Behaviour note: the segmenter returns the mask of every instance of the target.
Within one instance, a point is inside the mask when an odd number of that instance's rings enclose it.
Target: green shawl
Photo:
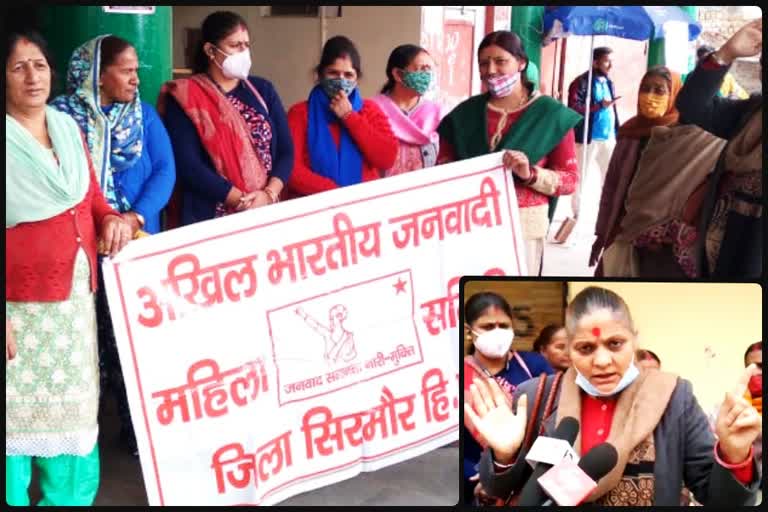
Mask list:
[[[532,165],[546,156],[581,119],[581,115],[563,105],[551,97],[541,95],[529,105],[521,116],[510,128],[498,145],[497,150],[515,150],[525,153]],[[440,139],[453,147],[457,160],[467,159],[491,153],[488,135],[487,105],[491,95],[487,93],[472,97],[457,106],[441,123],[438,128]],[[553,216],[557,198],[553,196],[550,200],[549,217],[551,222]]]

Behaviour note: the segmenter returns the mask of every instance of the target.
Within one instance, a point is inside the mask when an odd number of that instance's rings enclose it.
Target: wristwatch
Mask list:
[[[730,65],[729,64],[719,58],[717,54],[717,51],[710,53],[710,58],[716,63],[720,66],[724,67],[728,67]]]

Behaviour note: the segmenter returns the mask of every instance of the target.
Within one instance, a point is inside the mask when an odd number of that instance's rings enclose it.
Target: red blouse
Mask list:
[[[560,142],[553,148],[551,152],[539,161],[531,164],[556,172],[559,176],[559,184],[555,192],[556,196],[572,194],[575,190],[579,177],[575,143],[575,134],[571,128]],[[519,207],[529,207],[547,204],[549,200],[548,196],[537,191],[530,187],[515,181],[516,190]],[[487,109],[487,123],[488,139],[490,140],[496,132],[502,113],[491,109]],[[441,140],[440,149],[438,159],[438,164],[455,161],[456,157],[453,147],[446,141]],[[521,117],[525,109],[509,114],[502,133],[506,134],[512,125]]]
[[[85,148],[89,163],[90,185],[85,198],[74,207],[46,220],[19,224],[6,230],[6,301],[21,302],[53,302],[66,300],[70,295],[77,251],[81,246],[88,256],[91,270],[91,290],[95,291],[97,287],[97,233],[107,215],[120,215],[108,205],[98,184],[87,147]]]
[[[358,112],[352,112],[342,121],[363,155],[362,182],[371,181],[381,177],[383,170],[393,168],[398,152],[398,142],[391,129],[389,121],[377,105],[369,100],[364,100],[362,109]],[[287,115],[289,126],[293,140],[295,154],[294,167],[284,194],[285,199],[309,195],[338,188],[337,184],[332,180],[316,173],[311,169],[310,158],[307,142],[308,114],[308,102],[304,101],[292,106]],[[337,121],[329,125],[331,134],[336,144],[340,144],[340,126]]]

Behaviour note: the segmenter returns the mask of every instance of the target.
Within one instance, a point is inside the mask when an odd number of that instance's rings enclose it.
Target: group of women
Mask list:
[[[757,19],[741,28],[718,50],[704,55],[683,86],[681,76],[662,66],[648,69],[640,84],[637,115],[621,125],[603,189],[595,231],[596,237],[590,258],[590,266],[597,264],[596,275],[610,277],[681,278],[713,277],[728,278],[759,278],[762,274],[763,213],[762,208],[762,94],[757,94],[743,100],[719,97],[720,86],[735,59],[762,55],[762,19]]]
[[[572,448],[582,456],[601,443],[607,442],[616,448],[617,461],[586,499],[586,503],[605,506],[678,506],[693,499],[706,506],[754,506],[761,482],[761,462],[754,444],[762,435],[761,402],[761,342],[747,351],[744,372],[710,422],[694,396],[690,382],[659,369],[658,356],[647,350],[638,352],[637,330],[624,299],[608,289],[592,286],[578,293],[566,308],[565,327],[553,326],[536,341],[536,348],[545,352],[548,345],[564,343],[567,360],[555,357],[549,360],[566,363],[553,372],[536,353],[518,352],[514,347],[514,311],[503,297],[486,291],[470,296],[464,307],[465,332],[473,345],[464,362],[464,454],[465,504],[532,505],[521,501],[521,491],[533,474],[525,455],[539,435],[552,436],[565,417],[577,421],[580,427]]]
[[[573,130],[580,117],[548,96],[540,95],[526,77],[528,60],[519,36],[505,30],[487,34],[478,51],[479,72],[488,92],[468,99],[447,116],[424,95],[434,86],[434,61],[425,49],[409,44],[394,49],[386,66],[386,83],[378,96],[363,100],[358,85],[363,75],[360,54],[348,37],[336,36],[326,42],[308,98],[286,110],[270,81],[251,75],[249,31],[243,17],[222,10],[206,17],[192,76],[167,82],[162,89],[155,109],[139,98],[138,55],[131,43],[113,35],[98,36],[76,49],[68,65],[65,94],[50,101],[53,66],[45,41],[35,33],[9,31],[6,49],[6,357],[6,499],[12,505],[27,505],[33,463],[39,468],[43,504],[90,505],[96,494],[100,477],[97,440],[100,379],[116,393],[124,441],[137,453],[118,356],[99,264],[103,257],[114,256],[132,239],[160,232],[164,210],[166,227],[187,225],[304,196],[503,150],[505,167],[513,174],[527,247],[529,274],[540,274],[550,198],[574,191],[578,178]],[[744,162],[735,155],[725,166]],[[741,180],[734,187],[752,186]]]

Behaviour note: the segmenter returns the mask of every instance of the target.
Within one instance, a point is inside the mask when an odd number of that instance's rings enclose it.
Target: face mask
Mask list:
[[[410,71],[404,71],[402,77],[404,85],[413,90],[420,95],[424,95],[429,90],[433,80],[433,75],[431,71],[418,71],[414,72]]]
[[[667,110],[669,102],[669,95],[659,95],[647,93],[640,93],[638,102],[639,112],[644,118],[655,119],[664,116]]]
[[[474,343],[476,349],[485,356],[492,359],[497,359],[505,356],[509,350],[514,338],[514,333],[512,329],[496,328],[487,332],[479,333],[472,331],[476,336]]]
[[[520,72],[510,75],[501,75],[489,77],[486,81],[490,94],[495,98],[500,98],[508,96],[512,93],[513,88],[520,80]]]
[[[760,397],[762,394],[762,374],[758,375],[753,375],[750,379],[748,385],[749,392],[752,397]]]
[[[320,84],[326,94],[329,98],[333,98],[337,95],[339,91],[343,91],[349,97],[357,86],[355,81],[342,78],[323,78],[320,82]]]
[[[248,77],[251,67],[251,61],[250,50],[245,50],[230,56],[218,48],[215,48],[224,55],[227,55],[220,67],[223,73],[226,78],[246,80]]]
[[[612,391],[605,393],[600,391],[585,377],[577,370],[576,384],[585,392],[591,396],[596,397],[608,397],[613,396],[622,391],[636,380],[640,373],[635,363],[633,357],[633,360],[629,367],[622,377],[620,381]]]

